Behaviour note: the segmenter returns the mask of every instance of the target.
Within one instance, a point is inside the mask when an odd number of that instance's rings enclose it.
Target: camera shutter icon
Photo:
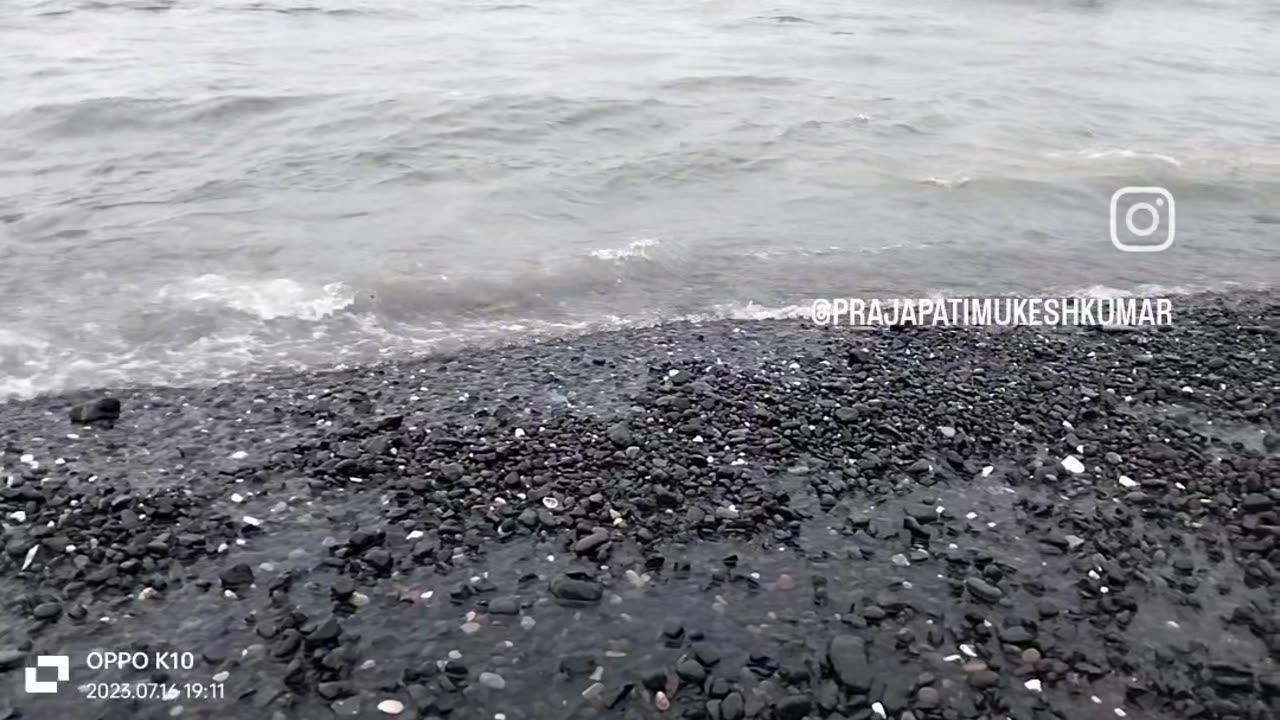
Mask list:
[[[36,667],[25,667],[25,691],[30,694],[53,694],[57,692],[58,683],[69,681],[70,657],[65,656],[41,655],[36,658]],[[42,681],[38,679],[38,670],[42,667],[51,667],[56,669],[56,680]]]

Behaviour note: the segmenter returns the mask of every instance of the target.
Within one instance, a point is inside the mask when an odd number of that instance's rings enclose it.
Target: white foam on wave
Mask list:
[[[158,300],[220,305],[267,320],[282,318],[294,318],[312,321],[321,320],[355,303],[354,291],[343,283],[329,283],[322,285],[307,285],[288,278],[231,278],[215,274],[207,274],[197,277],[184,279],[164,286],[157,293]]]
[[[819,248],[804,247],[796,248],[767,248],[748,252],[746,255],[757,260],[768,261],[777,258],[801,258],[824,257],[834,255],[870,255],[897,250],[913,250],[931,247],[933,243],[897,242],[880,245],[846,247],[833,245]]]
[[[921,181],[922,183],[950,189],[964,186],[971,182],[972,178],[968,176],[960,176],[953,178],[941,178],[932,176]]]
[[[721,320],[782,320],[812,317],[812,302],[804,304],[777,306],[760,305],[749,301],[744,303],[732,303],[716,305],[706,312],[687,314],[674,319],[675,321],[702,322]]]
[[[1103,285],[1094,285],[1081,288],[1068,289],[1062,295],[1067,297],[1110,298],[1141,297],[1163,297],[1189,295],[1220,290],[1227,290],[1240,287],[1235,283],[1227,283],[1221,286],[1215,287],[1199,285],[1177,285],[1143,284],[1130,288],[1120,288]]]
[[[1126,148],[1106,148],[1104,149],[1086,149],[1073,152],[1052,152],[1046,153],[1046,157],[1053,159],[1113,160],[1154,160],[1165,163],[1174,167],[1182,167],[1182,162],[1175,157],[1164,153],[1137,150]]]
[[[588,254],[592,257],[603,260],[614,261],[620,261],[632,258],[640,258],[649,259],[649,249],[661,245],[661,241],[653,238],[640,238],[621,248],[604,248],[591,250]]]

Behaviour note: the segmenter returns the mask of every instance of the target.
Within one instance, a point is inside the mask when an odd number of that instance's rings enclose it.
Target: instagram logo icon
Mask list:
[[[1123,252],[1158,252],[1169,248],[1175,239],[1176,217],[1174,198],[1166,188],[1150,186],[1146,187],[1124,187],[1114,192],[1110,204],[1110,232],[1113,245]]]

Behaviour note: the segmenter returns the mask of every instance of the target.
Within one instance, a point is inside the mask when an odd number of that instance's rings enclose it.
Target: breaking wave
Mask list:
[[[236,279],[214,274],[206,274],[164,286],[156,293],[157,301],[222,306],[266,320],[293,318],[311,321],[323,319],[351,306],[355,301],[354,291],[343,283],[329,283],[312,287],[288,278],[264,279],[251,278]]]

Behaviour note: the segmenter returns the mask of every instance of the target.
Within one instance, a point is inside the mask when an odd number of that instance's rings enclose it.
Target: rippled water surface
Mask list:
[[[0,396],[103,383],[192,382],[283,364],[314,366],[677,317],[769,314],[819,296],[1144,291],[1267,286],[1280,274],[1279,10],[1270,0],[974,0],[766,2],[409,2],[402,0],[43,2],[11,0],[0,12]],[[1119,253],[1107,235],[1110,195],[1127,185],[1165,186],[1176,199],[1177,242],[1163,253]]]

